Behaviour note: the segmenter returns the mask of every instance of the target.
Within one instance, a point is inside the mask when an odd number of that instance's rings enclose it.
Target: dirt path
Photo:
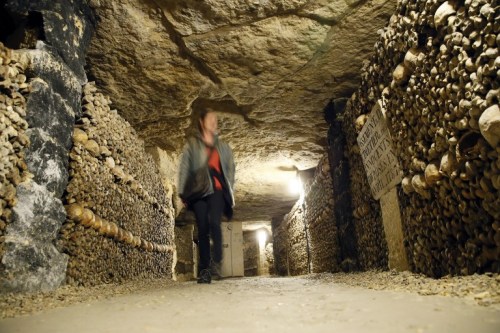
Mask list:
[[[121,332],[271,332],[275,333],[286,332],[398,332],[455,332],[500,332],[500,310],[498,306],[483,307],[469,299],[430,295],[426,296],[404,291],[373,290],[336,283],[328,277],[262,278],[231,279],[215,282],[211,285],[199,285],[194,282],[176,283],[150,290],[144,290],[105,299],[100,299],[49,310],[31,315],[0,320],[0,333],[44,333]]]

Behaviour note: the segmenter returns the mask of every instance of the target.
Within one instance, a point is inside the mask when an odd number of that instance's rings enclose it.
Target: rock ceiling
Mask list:
[[[89,79],[94,80],[112,99],[117,110],[138,132],[150,146],[156,145],[174,156],[179,154],[187,136],[191,131],[192,110],[200,106],[208,106],[220,111],[220,134],[233,147],[237,165],[237,207],[234,218],[248,222],[270,221],[272,217],[288,212],[297,196],[288,194],[287,181],[295,176],[294,170],[314,167],[325,150],[327,129],[322,110],[331,98],[349,97],[357,87],[362,61],[369,57],[378,36],[377,30],[385,26],[396,5],[396,0],[123,0],[114,1],[90,0],[98,18],[98,26],[87,57]]]

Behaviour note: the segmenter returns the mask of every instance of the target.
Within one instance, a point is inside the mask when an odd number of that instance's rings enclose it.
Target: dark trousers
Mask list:
[[[198,231],[198,242],[200,258],[199,268],[200,270],[209,268],[211,256],[210,249],[210,235],[212,238],[214,249],[214,261],[219,263],[222,259],[222,243],[221,220],[224,207],[223,191],[215,191],[213,194],[195,202],[192,206],[196,219]]]

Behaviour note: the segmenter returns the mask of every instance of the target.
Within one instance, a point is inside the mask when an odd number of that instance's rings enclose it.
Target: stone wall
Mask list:
[[[387,27],[379,31],[381,37],[375,46],[375,54],[363,69],[361,89],[351,98],[344,123],[348,136],[349,155],[353,171],[352,190],[358,215],[364,215],[363,221],[380,219],[378,204],[370,198],[355,138],[375,102],[382,99],[394,144],[404,175],[399,195],[404,233],[410,265],[414,271],[437,277],[449,274],[469,274],[500,270],[500,194],[499,133],[500,113],[498,106],[498,68],[499,25],[494,1],[481,0],[451,1],[430,0],[426,1],[399,1],[396,11]],[[377,237],[371,244],[378,246]]]
[[[289,213],[279,222],[273,221],[273,242],[275,269],[277,274],[283,275],[287,274],[294,275],[323,272],[339,271],[339,246],[337,232],[333,210],[333,196],[332,181],[328,159],[326,154],[319,163],[313,178],[306,187],[304,198],[299,200]]]
[[[67,257],[57,251],[53,244],[58,231],[64,220],[64,209],[61,200],[67,181],[68,154],[71,142],[71,132],[78,103],[81,86],[71,71],[56,57],[46,50],[15,51],[23,61],[29,64],[29,92],[26,105],[26,119],[29,128],[25,131],[30,143],[24,150],[24,159],[31,175],[26,182],[19,183],[16,189],[17,195],[17,205],[13,208],[12,220],[6,231],[6,250],[2,261],[6,270],[5,290],[22,291],[49,290],[58,286],[63,282],[66,269]]]
[[[154,277],[171,276],[174,245],[173,235],[174,221],[174,211],[172,205],[172,198],[167,196],[156,165],[150,155],[146,153],[143,143],[129,124],[118,115],[116,110],[110,110],[110,100],[98,92],[92,82],[84,87],[82,117],[78,119],[73,134],[73,147],[70,153],[70,179],[66,192],[66,197],[68,218],[62,228],[58,245],[61,251],[69,255],[67,278],[69,283],[89,285],[107,282],[115,282],[138,277]]]
[[[68,152],[71,146],[71,134],[75,118],[80,112],[81,85],[86,81],[84,69],[85,61],[84,55],[93,29],[91,13],[83,2],[77,0],[62,2],[43,1],[7,1],[3,9],[17,18],[16,22],[22,22],[14,28],[11,35],[1,34],[12,48],[32,48],[14,51],[15,57],[24,67],[28,87],[24,87],[30,94],[26,96],[25,113],[21,108],[16,110],[29,126],[22,125],[28,140],[14,148],[16,153],[25,159],[17,164],[23,171],[25,166],[31,175],[24,178],[21,171],[21,181],[12,179],[15,189],[16,197],[6,212],[11,214],[1,242],[3,250],[2,265],[0,272],[1,291],[29,291],[48,290],[56,288],[65,280],[67,257],[55,248],[54,243],[59,229],[65,218],[65,214],[61,198],[67,183]],[[18,100],[20,95],[2,89],[2,96],[5,92]],[[6,194],[12,197],[13,189],[9,185]],[[21,130],[18,138],[24,138]]]
[[[12,221],[13,210],[18,201],[17,190],[18,185],[27,181],[30,177],[25,160],[25,149],[29,144],[29,139],[26,133],[28,126],[26,119],[26,96],[30,90],[27,82],[25,73],[26,65],[14,60],[12,50],[5,47],[0,42],[0,160],[0,258],[4,257],[6,246],[10,246],[6,240],[6,230]],[[6,270],[14,267],[6,267],[0,262],[0,276],[5,276]]]

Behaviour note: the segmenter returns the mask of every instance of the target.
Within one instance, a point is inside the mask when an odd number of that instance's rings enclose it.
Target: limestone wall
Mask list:
[[[26,119],[26,95],[30,92],[25,73],[26,64],[21,63],[12,58],[13,52],[0,43],[0,165],[0,258],[4,257],[6,244],[6,230],[12,221],[13,208],[17,205],[17,186],[26,181],[30,177],[25,160],[25,148],[29,143],[29,139],[26,133],[28,126]],[[5,275],[5,266],[0,262],[0,276]]]
[[[70,179],[66,192],[66,197],[68,218],[61,230],[58,245],[61,251],[69,255],[67,278],[69,283],[89,285],[138,277],[150,277],[171,276],[174,243],[173,239],[174,215],[171,198],[167,196],[156,166],[151,156],[145,152],[144,145],[130,125],[117,114],[116,110],[110,110],[111,101],[98,92],[93,83],[84,86],[82,118],[78,119],[73,134],[73,147],[70,153]]]
[[[326,154],[319,163],[313,178],[306,187],[304,196],[280,222],[273,221],[273,242],[275,269],[278,274],[283,275],[287,274],[298,275],[310,273],[339,271],[339,248],[337,232],[333,210],[333,190],[328,159]]]
[[[353,169],[352,186],[354,206],[363,217],[361,221],[376,221],[380,219],[378,204],[369,198],[369,193],[355,138],[375,102],[382,98],[394,144],[404,175],[399,197],[403,221],[404,241],[412,270],[432,276],[442,276],[448,274],[471,274],[477,272],[500,271],[500,194],[499,133],[500,113],[498,106],[498,43],[499,24],[494,1],[470,0],[459,2],[430,0],[426,1],[399,1],[396,12],[387,27],[379,31],[381,37],[375,46],[375,54],[363,69],[361,89],[350,100],[344,124],[348,133],[349,159]],[[377,246],[377,236],[370,244]]]

